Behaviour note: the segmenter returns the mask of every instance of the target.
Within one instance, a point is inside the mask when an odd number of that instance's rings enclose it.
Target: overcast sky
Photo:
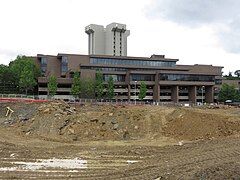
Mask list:
[[[229,70],[233,72],[240,68],[240,0],[123,0],[119,1],[113,0],[0,0],[0,64],[6,64],[15,59],[17,55],[28,55],[34,56],[38,54],[45,54],[56,55],[59,53],[87,54],[87,49],[88,45],[87,36],[84,31],[85,26],[92,24],[106,25],[113,22],[126,24],[131,33],[128,39],[128,55],[132,56],[149,57],[153,54],[165,54],[166,57],[179,59],[178,64],[211,64],[217,66],[224,66],[224,74],[228,74]]]

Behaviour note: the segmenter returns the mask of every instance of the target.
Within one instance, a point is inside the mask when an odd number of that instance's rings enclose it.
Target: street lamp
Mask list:
[[[136,91],[136,87],[137,81],[133,81],[135,82],[135,106],[136,104],[136,98],[137,100]]]
[[[203,106],[203,101],[204,97],[203,96],[203,91],[205,86],[202,86],[202,104]]]

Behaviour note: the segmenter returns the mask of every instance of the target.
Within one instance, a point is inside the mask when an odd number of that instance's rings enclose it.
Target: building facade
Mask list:
[[[222,67],[209,65],[178,65],[177,63],[178,59],[173,59],[167,58],[163,55],[153,55],[149,58],[143,57],[138,57],[99,55],[86,55],[64,54],[58,54],[57,56],[43,55],[37,55],[33,60],[40,66],[43,76],[38,78],[38,92],[40,97],[45,98],[48,92],[47,87],[48,77],[51,75],[55,75],[58,79],[58,86],[56,98],[73,98],[70,94],[70,90],[73,78],[73,75],[76,70],[80,70],[80,78],[83,79],[88,77],[94,80],[98,69],[103,73],[104,84],[106,84],[110,76],[112,76],[114,81],[114,91],[115,95],[113,99],[127,101],[131,101],[138,100],[138,96],[141,82],[145,82],[147,86],[147,93],[145,99],[143,100],[157,102],[186,102],[190,103],[205,102],[211,103],[216,102],[219,89],[222,83]]]
[[[121,56],[127,56],[127,38],[130,34],[130,31],[126,29],[126,25],[125,24],[115,23],[111,23],[104,28],[104,26],[100,25],[91,24],[85,27],[85,31],[88,35],[88,51],[89,55],[102,55]]]

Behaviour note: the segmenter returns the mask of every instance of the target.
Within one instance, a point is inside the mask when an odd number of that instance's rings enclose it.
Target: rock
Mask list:
[[[61,115],[57,113],[58,114],[53,115],[56,117],[61,116]]]
[[[50,113],[50,108],[46,108],[48,109],[43,110],[43,113]]]
[[[69,134],[74,134],[75,132],[75,130],[71,128],[69,130],[68,128]]]
[[[98,120],[97,118],[93,118],[89,120],[92,122],[96,122],[97,124]]]
[[[109,113],[110,118],[112,115],[113,117],[113,113]]]
[[[113,126],[113,130],[116,130],[120,127],[119,126],[118,124],[114,124]]]
[[[113,124],[117,124],[117,123],[116,119],[112,119],[111,122]]]
[[[25,116],[22,114],[21,113],[18,117],[20,121],[25,121],[29,119],[29,118]]]
[[[125,140],[130,138],[129,132],[126,130],[123,135],[123,139],[125,139]]]

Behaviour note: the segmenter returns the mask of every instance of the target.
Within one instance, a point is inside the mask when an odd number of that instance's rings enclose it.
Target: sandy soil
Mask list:
[[[240,110],[236,108],[219,107],[199,109],[195,108],[136,106],[132,107],[89,104],[81,105],[69,105],[63,102],[55,101],[48,104],[16,103],[0,103],[0,118],[1,122],[0,129],[0,179],[85,179],[151,179],[156,180],[167,179],[240,179],[240,137]],[[14,111],[11,118],[5,117],[6,109],[9,105]]]

